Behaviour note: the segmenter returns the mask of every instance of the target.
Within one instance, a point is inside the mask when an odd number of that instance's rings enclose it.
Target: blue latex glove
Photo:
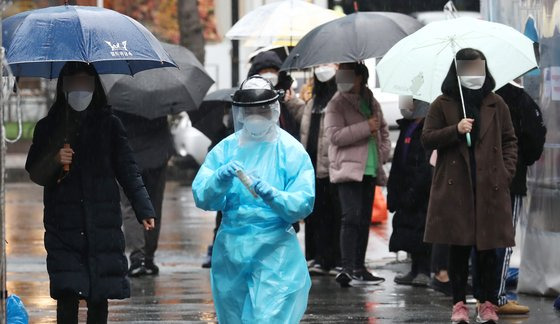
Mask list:
[[[236,171],[241,169],[242,170],[243,169],[240,163],[236,161],[232,161],[228,163],[219,168],[216,172],[216,177],[217,181],[222,183],[231,182],[234,177],[236,177]]]
[[[265,201],[269,201],[273,200],[277,193],[276,189],[271,186],[263,180],[257,179],[254,183],[254,189],[257,194],[258,195]]]

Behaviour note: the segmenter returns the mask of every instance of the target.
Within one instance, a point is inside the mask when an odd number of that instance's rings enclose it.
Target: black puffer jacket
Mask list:
[[[510,113],[516,136],[518,140],[518,154],[516,172],[511,184],[510,191],[511,195],[517,195],[526,196],[527,192],[527,172],[528,166],[532,165],[540,158],[543,151],[546,138],[547,130],[544,124],[542,113],[539,107],[527,93],[523,89],[508,83],[503,87],[495,92],[502,97],[510,109]]]
[[[393,252],[404,251],[411,253],[424,252],[429,252],[430,246],[423,242],[424,231],[431,184],[432,171],[429,162],[429,156],[422,146],[420,139],[423,127],[423,121],[417,126],[409,139],[410,143],[406,157],[404,158],[404,145],[407,140],[406,135],[407,129],[414,121],[403,119],[398,121],[400,133],[395,150],[387,186],[388,195],[387,197],[388,209],[395,214],[393,218],[393,231],[389,244],[389,250]]]
[[[47,252],[47,269],[49,274],[51,297],[57,299],[66,294],[75,294],[82,298],[97,301],[108,299],[122,299],[130,296],[129,282],[125,277],[128,265],[124,254],[125,244],[121,229],[122,221],[118,180],[132,204],[139,221],[154,217],[155,213],[135,162],[121,121],[107,108],[90,111],[80,114],[72,113],[67,124],[60,109],[53,108],[48,116],[37,123],[26,166],[32,180],[44,188],[44,218],[45,234],[44,241]],[[70,172],[59,182],[62,167],[55,162],[54,157],[63,145],[65,124],[69,130],[69,141],[75,153]]]

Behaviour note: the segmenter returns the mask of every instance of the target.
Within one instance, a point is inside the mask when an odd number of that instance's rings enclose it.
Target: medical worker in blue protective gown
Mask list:
[[[200,209],[223,211],[223,219],[213,248],[211,277],[213,295],[219,323],[223,324],[238,323],[299,323],[306,310],[308,295],[311,284],[305,259],[291,224],[304,218],[312,212],[314,201],[314,172],[309,156],[298,141],[277,126],[280,114],[279,95],[270,82],[258,75],[247,79],[233,96],[233,114],[236,132],[218,144],[208,155],[192,185],[195,202]]]

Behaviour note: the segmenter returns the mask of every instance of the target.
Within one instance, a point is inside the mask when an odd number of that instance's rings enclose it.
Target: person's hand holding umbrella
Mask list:
[[[459,134],[464,135],[471,132],[473,127],[474,121],[476,120],[468,118],[464,118],[458,123],[457,127]]]
[[[69,166],[70,166],[72,162],[73,156],[75,153],[70,147],[65,144],[65,146],[59,150],[55,157],[56,162],[60,164],[64,167],[65,171],[69,171]]]

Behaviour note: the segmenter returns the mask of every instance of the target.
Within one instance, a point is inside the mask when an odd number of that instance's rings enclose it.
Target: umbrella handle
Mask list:
[[[462,107],[464,118],[467,118],[466,110],[465,106],[463,93],[459,75],[458,74],[457,62],[456,58],[456,54],[454,54],[454,62],[456,70],[458,84]],[[472,143],[470,133],[466,133],[466,139],[468,147],[471,147]],[[453,44],[452,45],[454,48]]]
[[[69,172],[70,170],[70,164],[64,164],[63,167],[63,171],[65,172]],[[63,147],[66,149],[71,149],[70,144],[66,143],[65,143]]]

